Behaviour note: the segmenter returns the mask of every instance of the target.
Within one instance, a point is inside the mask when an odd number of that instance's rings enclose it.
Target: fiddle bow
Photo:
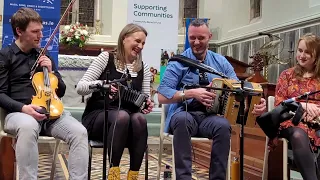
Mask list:
[[[49,72],[47,67],[43,67],[43,72],[39,72],[35,73],[36,70],[39,65],[39,60],[41,56],[45,55],[46,51],[58,30],[61,23],[64,18],[76,0],[72,0],[69,4],[67,8],[64,13],[60,19],[53,32],[50,36],[44,48],[41,49],[37,58],[31,69],[30,78],[32,80],[32,84],[36,92],[36,96],[33,96],[31,104],[41,107],[41,110],[37,110],[38,113],[44,114],[50,119],[56,119],[60,117],[63,112],[64,108],[63,104],[59,97],[56,94],[56,89],[58,89],[58,78],[51,72]]]

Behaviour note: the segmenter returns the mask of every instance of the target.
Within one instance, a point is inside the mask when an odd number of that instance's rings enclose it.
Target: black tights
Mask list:
[[[291,127],[281,131],[280,135],[288,140],[291,144],[294,158],[294,161],[298,168],[304,180],[317,180],[317,175],[316,170],[317,170],[315,162],[316,161],[316,157],[314,153],[312,151],[310,145],[310,141],[308,137],[306,132],[300,128],[296,127]]]
[[[147,136],[148,136],[146,119],[142,113],[134,113],[129,115],[126,111],[122,110],[119,111],[119,115],[117,110],[109,110],[108,115],[108,121],[109,125],[108,134],[108,154],[111,159],[111,167],[115,166],[119,166],[122,155],[125,147],[129,147],[128,148],[130,155],[130,170],[135,171],[139,171],[143,159],[147,144]],[[103,110],[102,112],[98,114],[94,122],[92,130],[90,136],[89,134],[91,140],[96,140],[103,141],[104,114]],[[111,152],[111,145],[112,137],[113,135],[112,152],[112,156],[110,156]]]

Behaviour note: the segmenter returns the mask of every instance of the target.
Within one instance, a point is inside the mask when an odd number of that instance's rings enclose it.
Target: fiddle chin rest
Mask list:
[[[35,111],[41,114],[49,115],[49,114],[45,108],[43,107],[40,108],[42,109],[38,109]]]

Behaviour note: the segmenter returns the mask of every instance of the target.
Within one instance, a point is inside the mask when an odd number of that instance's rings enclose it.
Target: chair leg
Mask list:
[[[91,172],[92,158],[92,148],[93,147],[89,146],[89,156],[88,171],[88,180],[92,179],[91,178]]]
[[[54,178],[56,167],[56,161],[59,149],[60,141],[61,140],[56,140],[54,151],[53,156],[52,166],[51,171],[50,180],[53,180]]]
[[[164,138],[162,134],[160,134],[159,150],[158,159],[157,175],[157,180],[160,180],[161,167],[162,163],[163,145]]]
[[[148,180],[148,145],[146,146],[145,157],[145,180]]]
[[[230,180],[231,178],[231,144],[230,147],[228,159],[227,171],[226,180]]]
[[[282,138],[283,144],[283,180],[287,180],[288,178],[288,152],[287,154],[288,150],[288,141],[286,139]]]
[[[174,149],[173,138],[171,142],[172,146],[172,179],[176,179],[175,163]]]
[[[265,150],[264,153],[265,151],[264,158],[263,170],[262,175],[262,180],[267,180],[268,178],[268,159],[269,153],[268,144],[269,138],[266,136]]]

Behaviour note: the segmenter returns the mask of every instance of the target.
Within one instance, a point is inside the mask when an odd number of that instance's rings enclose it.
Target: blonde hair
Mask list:
[[[141,26],[136,24],[130,23],[125,26],[120,33],[120,34],[118,38],[118,43],[116,51],[116,54],[115,65],[117,69],[124,70],[126,65],[125,56],[126,58],[125,53],[123,41],[124,39],[134,33],[138,32],[142,32],[147,36],[148,33],[147,33],[146,29]],[[137,57],[137,58],[133,63],[133,71],[137,72],[141,70],[142,68],[142,53],[140,52]]]
[[[314,61],[315,67],[313,70],[313,77],[320,79],[320,60],[319,62],[320,56],[320,38],[315,35],[311,33],[308,33],[304,35],[298,40],[298,46],[301,40],[303,40],[305,41],[307,49],[309,50],[312,58],[315,58],[315,63]],[[295,66],[294,73],[297,78],[302,78],[304,73],[307,71],[299,64],[298,64]]]

